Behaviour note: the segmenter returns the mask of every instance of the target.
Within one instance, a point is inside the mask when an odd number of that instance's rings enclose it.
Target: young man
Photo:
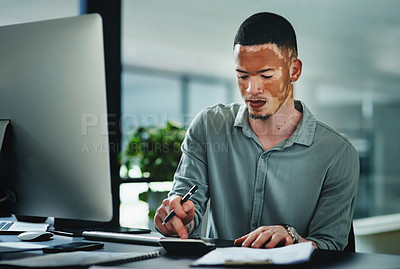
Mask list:
[[[281,16],[270,13],[258,13],[245,20],[238,29],[234,44],[234,55],[237,80],[244,104],[217,105],[206,109],[196,116],[188,130],[182,146],[183,154],[175,176],[173,188],[169,196],[158,209],[155,218],[156,228],[165,235],[182,237],[196,236],[208,199],[211,207],[209,219],[210,237],[235,240],[235,245],[255,248],[264,247],[268,248],[300,242],[311,241],[316,248],[344,250],[351,225],[359,174],[358,154],[349,141],[332,128],[318,121],[302,102],[293,100],[293,84],[300,78],[303,63],[297,58],[297,48],[295,32],[290,23]],[[193,185],[198,185],[198,190],[187,203],[180,204],[182,197]],[[172,209],[177,215],[163,225],[163,220]]]

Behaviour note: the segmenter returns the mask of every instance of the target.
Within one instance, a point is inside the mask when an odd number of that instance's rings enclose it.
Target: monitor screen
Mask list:
[[[17,215],[52,217],[66,219],[101,221],[109,221],[112,217],[112,207],[106,99],[102,20],[98,13],[81,16],[0,27],[0,120],[10,120],[8,145],[9,151],[4,159],[7,163],[7,184],[15,194],[16,199],[11,212]]]

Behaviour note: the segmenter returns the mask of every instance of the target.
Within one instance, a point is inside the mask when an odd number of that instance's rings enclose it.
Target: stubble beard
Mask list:
[[[260,115],[258,116],[251,113],[249,113],[250,118],[255,119],[253,120],[258,120],[265,121],[269,119],[269,118],[273,115],[269,114],[262,116]]]
[[[265,115],[256,115],[252,113],[250,113],[250,108],[249,110],[249,114],[250,118],[255,119],[253,120],[258,120],[265,121],[269,119],[272,116],[279,110],[280,110],[283,105],[288,97],[287,94],[285,100],[285,101],[281,102],[276,110]]]

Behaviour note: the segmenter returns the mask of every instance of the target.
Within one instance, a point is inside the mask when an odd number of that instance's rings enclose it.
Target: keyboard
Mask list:
[[[8,231],[8,229],[15,223],[12,221],[0,221],[0,231]]]
[[[48,223],[32,223],[19,221],[7,220],[0,220],[0,233],[3,234],[16,234],[27,231],[46,231],[49,225]]]
[[[141,235],[121,233],[112,232],[92,231],[84,231],[81,235],[87,239],[101,241],[111,241],[121,243],[127,243],[147,245],[156,246],[160,246],[160,238],[162,237],[153,236]]]

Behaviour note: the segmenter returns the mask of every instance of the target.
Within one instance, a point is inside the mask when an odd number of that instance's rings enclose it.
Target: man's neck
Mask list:
[[[249,117],[250,126],[259,139],[263,146],[265,151],[271,148],[280,142],[290,137],[294,132],[302,117],[302,113],[295,109],[293,99],[289,99],[283,105],[277,112],[266,120],[256,119]]]

